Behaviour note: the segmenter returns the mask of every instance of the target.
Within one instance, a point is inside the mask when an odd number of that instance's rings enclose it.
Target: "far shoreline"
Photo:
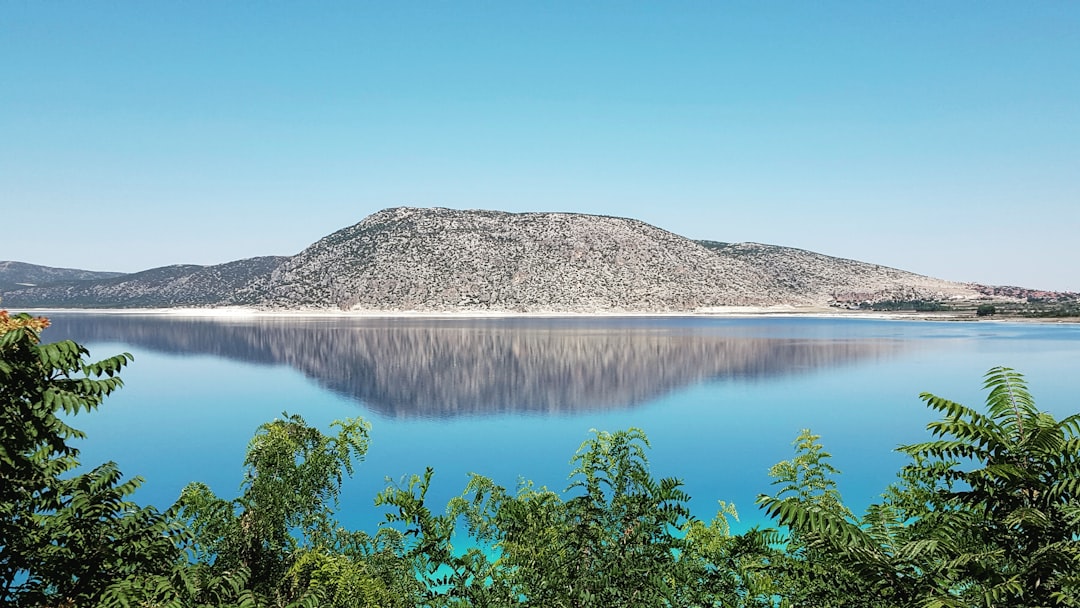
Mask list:
[[[384,319],[489,319],[512,318],[628,318],[667,317],[717,318],[829,318],[966,322],[1031,322],[1043,324],[1073,324],[1080,322],[1080,318],[996,317],[985,317],[945,312],[895,311],[869,311],[842,309],[823,306],[744,306],[714,307],[689,311],[621,311],[601,310],[579,311],[528,311],[478,310],[432,311],[408,310],[353,310],[297,309],[266,309],[246,307],[170,308],[33,308],[20,311],[35,315],[64,314],[125,315],[227,319],[276,318],[314,319],[321,318]]]

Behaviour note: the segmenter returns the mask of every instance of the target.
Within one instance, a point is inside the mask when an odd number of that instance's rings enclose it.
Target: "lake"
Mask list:
[[[372,423],[371,450],[344,487],[339,518],[348,526],[373,531],[384,513],[373,506],[373,498],[390,480],[436,468],[429,502],[436,512],[465,487],[468,472],[482,473],[511,488],[524,478],[560,491],[567,485],[570,458],[592,430],[644,429],[652,445],[649,455],[654,475],[682,478],[696,516],[711,519],[718,499],[736,503],[742,519],[735,529],[765,522],[753,502],[757,494],[771,492],[768,467],[793,455],[791,442],[804,427],[818,434],[841,472],[839,487],[848,505],[859,512],[887,487],[904,461],[894,447],[926,438],[925,426],[934,417],[917,396],[925,390],[970,405],[983,404],[982,376],[991,366],[1006,365],[1024,373],[1039,406],[1060,417],[1077,411],[1075,396],[1080,392],[1080,325],[989,322],[942,322],[837,318],[624,317],[379,319],[348,317],[184,317],[169,315],[54,313],[45,340],[73,339],[87,346],[95,359],[130,351],[136,359],[122,374],[126,385],[95,413],[78,415],[74,425],[89,434],[79,445],[85,465],[115,460],[125,474],[147,479],[136,499],[165,508],[189,481],[204,481],[222,497],[236,496],[245,448],[257,426],[287,410],[324,429],[333,419],[360,416]]]

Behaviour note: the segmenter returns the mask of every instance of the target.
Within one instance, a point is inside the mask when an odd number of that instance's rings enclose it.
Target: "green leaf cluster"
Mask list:
[[[114,463],[106,463],[81,473],[78,450],[68,442],[84,435],[65,421],[72,415],[96,409],[108,395],[123,385],[117,374],[133,357],[126,353],[97,362],[88,362],[89,351],[71,341],[40,345],[39,332],[23,314],[0,335],[0,604],[12,606],[91,606],[101,599],[105,589],[117,579],[161,573],[180,557],[175,541],[185,534],[171,513],[137,505],[128,499],[142,481],[138,478],[124,480]]]
[[[797,577],[833,580],[836,591],[817,598],[816,605],[851,605],[894,606],[1035,607],[1080,605],[1080,419],[1076,414],[1059,421],[1038,409],[1020,373],[1000,366],[986,373],[985,388],[989,391],[984,412],[926,392],[920,397],[944,418],[928,424],[931,440],[898,448],[912,460],[901,471],[897,482],[860,519],[829,505],[828,492],[814,496],[802,491],[808,484],[785,487],[777,496],[762,496],[758,503],[790,531],[789,564],[786,598],[800,598],[811,586],[799,583]],[[801,444],[797,459],[822,472],[822,453],[816,444]]]
[[[734,506],[724,504],[713,522],[696,521],[688,511],[689,496],[676,478],[654,479],[647,461],[648,439],[639,428],[614,432],[593,431],[571,460],[570,484],[562,493],[522,481],[513,493],[481,475],[473,474],[463,494],[452,500],[443,514],[434,514],[424,501],[434,471],[391,486],[377,498],[377,505],[392,507],[387,524],[400,527],[409,542],[406,552],[425,588],[417,606],[518,606],[770,606],[771,591],[762,568],[776,534],[759,531],[732,538],[726,515],[735,516]],[[471,545],[466,551],[455,551],[452,543],[458,534]]]

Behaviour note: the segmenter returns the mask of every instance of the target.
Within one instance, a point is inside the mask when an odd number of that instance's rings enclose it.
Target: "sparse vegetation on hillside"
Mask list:
[[[123,273],[89,271],[85,270],[49,267],[12,261],[0,261],[0,291],[12,290],[32,286],[37,286],[68,282],[103,280],[122,276]]]
[[[378,212],[359,223],[326,236],[295,256],[254,258],[213,266],[171,266],[107,279],[99,278],[34,287],[0,284],[6,303],[17,306],[95,308],[247,306],[274,309],[559,312],[687,312],[733,305],[800,305],[856,308],[865,303],[971,301],[985,295],[985,288],[940,280],[882,266],[771,245],[690,240],[636,220],[569,213],[514,213],[441,209],[394,208]]]
[[[861,303],[859,307],[864,310],[885,311],[904,311],[927,312],[938,312],[950,310],[948,305],[938,301],[914,300],[901,301],[891,300],[886,301],[872,302],[867,302]]]

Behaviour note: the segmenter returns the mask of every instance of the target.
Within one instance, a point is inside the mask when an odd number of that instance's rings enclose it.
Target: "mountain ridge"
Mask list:
[[[692,240],[635,219],[572,213],[519,213],[438,208],[398,207],[382,210],[322,238],[295,255],[254,257],[211,266],[175,265],[115,276],[52,274],[66,280],[34,286],[19,286],[4,278],[5,263],[0,262],[0,294],[5,307],[146,308],[243,306],[272,310],[413,311],[426,312],[485,311],[536,312],[691,312],[723,307],[777,305],[854,307],[870,301],[974,301],[995,294],[1024,295],[976,284],[947,281],[884,266],[775,245]]]
[[[50,267],[37,265],[14,261],[0,261],[0,290],[7,289],[14,289],[58,282],[116,278],[125,274],[118,272],[91,271],[79,269]]]

